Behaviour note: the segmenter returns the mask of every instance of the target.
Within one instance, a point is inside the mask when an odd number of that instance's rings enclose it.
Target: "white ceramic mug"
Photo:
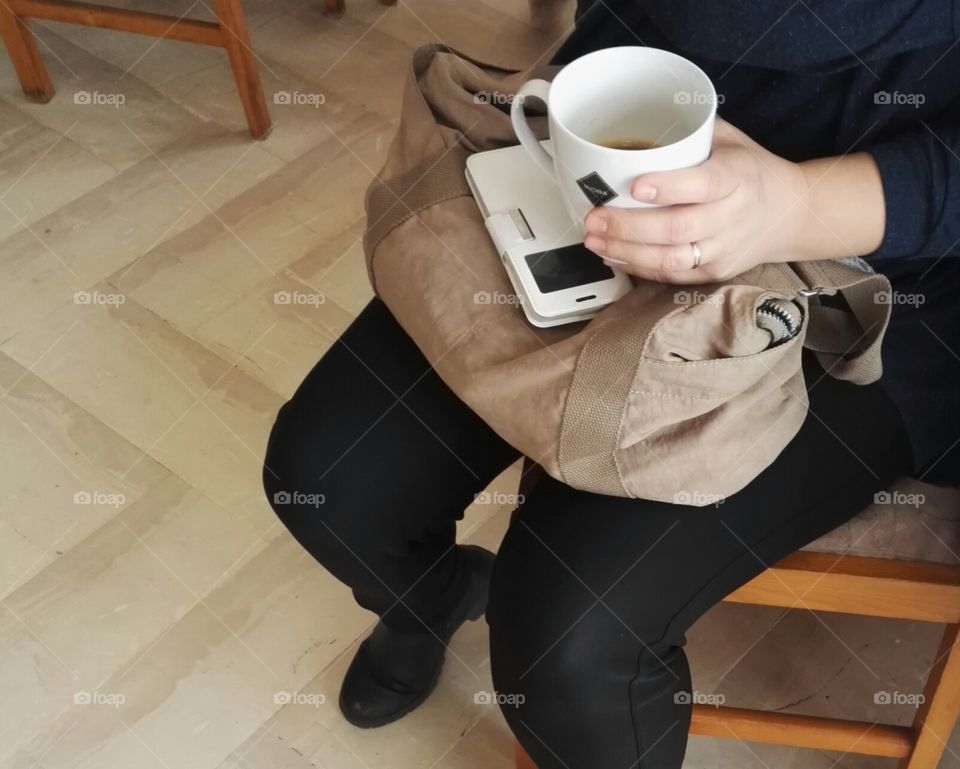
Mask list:
[[[583,231],[583,218],[597,205],[627,208],[652,206],[631,196],[630,189],[637,176],[648,172],[679,169],[699,165],[710,156],[716,112],[716,91],[708,76],[698,66],[676,54],[653,48],[629,46],[604,49],[586,55],[563,67],[552,82],[534,79],[523,84],[511,106],[511,117],[516,136],[541,169],[558,183],[570,215]],[[540,98],[547,107],[550,142],[549,153],[532,132],[523,111],[523,102],[530,97]],[[614,149],[602,143],[641,140],[655,145],[649,149]]]

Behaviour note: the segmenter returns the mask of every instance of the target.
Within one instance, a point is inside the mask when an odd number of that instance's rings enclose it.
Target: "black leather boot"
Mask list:
[[[422,632],[401,631],[389,628],[381,621],[361,644],[348,669],[341,688],[339,706],[344,716],[351,724],[363,728],[379,727],[397,720],[417,707],[429,696],[439,679],[447,644],[454,633],[464,621],[479,619],[485,612],[494,554],[480,547],[466,545],[461,551],[469,574],[467,587],[460,601],[447,618],[430,632],[424,627]]]

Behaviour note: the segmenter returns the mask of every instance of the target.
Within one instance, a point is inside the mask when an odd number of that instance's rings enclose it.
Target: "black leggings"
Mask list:
[[[717,506],[699,508],[583,493],[545,476],[529,493],[498,550],[487,613],[494,685],[499,695],[517,695],[502,710],[517,737],[541,769],[680,769],[690,718],[690,675],[683,648],[685,632],[707,609],[774,562],[851,518],[911,465],[908,442],[896,408],[879,386],[858,387],[832,380],[810,361],[806,362],[811,411],[797,437],[749,487]],[[475,495],[520,455],[480,420],[441,381],[381,302],[373,301],[323,357],[278,415],[265,458],[264,484],[277,515],[306,550],[355,593],[356,600],[394,626],[426,633],[459,599],[463,585],[461,550],[455,546],[455,524]]]

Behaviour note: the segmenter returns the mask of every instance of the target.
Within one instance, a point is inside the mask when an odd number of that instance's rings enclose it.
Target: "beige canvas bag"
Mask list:
[[[691,288],[641,281],[624,297],[590,321],[544,330],[529,325],[518,307],[498,301],[514,293],[463,175],[469,153],[516,144],[509,117],[509,97],[529,77],[551,78],[557,67],[518,72],[482,64],[439,44],[415,50],[405,90],[399,127],[384,166],[366,194],[368,228],[363,241],[373,288],[449,387],[508,442],[541,465],[552,476],[576,488],[605,494],[704,505],[736,493],[767,467],[798,431],[809,410],[800,356],[804,346],[815,353],[830,376],[862,384],[877,380],[881,372],[879,349],[891,307],[876,296],[891,289],[885,277],[839,262],[764,265],[722,283]],[[798,334],[778,345],[758,322],[758,307],[772,299],[801,325]],[[850,310],[822,306],[822,297],[839,291]],[[543,135],[546,120],[535,117],[530,124]]]

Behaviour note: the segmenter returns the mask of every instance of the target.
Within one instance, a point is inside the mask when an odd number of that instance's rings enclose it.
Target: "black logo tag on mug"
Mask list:
[[[588,200],[595,206],[603,205],[618,196],[608,184],[607,184],[597,172],[593,172],[577,180],[577,183]]]

